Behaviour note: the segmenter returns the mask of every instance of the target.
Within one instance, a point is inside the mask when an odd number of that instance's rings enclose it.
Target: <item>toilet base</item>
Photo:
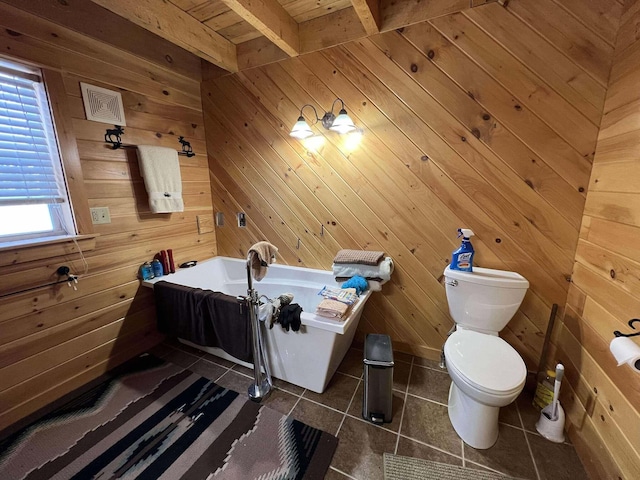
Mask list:
[[[465,443],[474,448],[479,449],[487,449],[494,445],[498,437],[498,425],[499,407],[494,407],[485,405],[474,400],[463,392],[452,382],[450,387],[448,405],[448,412],[450,420],[456,432]]]

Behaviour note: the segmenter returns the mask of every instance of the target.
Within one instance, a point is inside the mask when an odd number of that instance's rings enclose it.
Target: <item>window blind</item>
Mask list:
[[[39,75],[9,68],[4,61],[0,68],[0,206],[7,205],[42,204],[63,203],[66,199],[66,193],[45,91]]]

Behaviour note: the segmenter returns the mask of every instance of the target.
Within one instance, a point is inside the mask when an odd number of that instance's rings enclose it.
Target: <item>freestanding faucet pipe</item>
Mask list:
[[[250,256],[247,257],[247,279],[248,283],[247,296],[247,300],[253,339],[253,351],[254,383],[248,387],[248,395],[251,400],[259,403],[269,395],[273,384],[265,350],[265,347],[260,326],[258,310],[259,306],[259,296],[256,290],[253,289],[252,281]]]

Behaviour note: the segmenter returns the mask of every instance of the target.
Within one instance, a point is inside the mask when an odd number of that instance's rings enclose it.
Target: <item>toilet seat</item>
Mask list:
[[[505,396],[520,392],[526,379],[526,365],[518,353],[505,341],[499,337],[468,330],[457,330],[445,341],[445,356],[448,370],[454,369],[460,378],[472,388],[490,395]]]

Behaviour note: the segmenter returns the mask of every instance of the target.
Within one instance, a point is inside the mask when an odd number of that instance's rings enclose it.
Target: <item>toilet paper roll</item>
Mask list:
[[[620,366],[626,363],[636,372],[640,374],[640,346],[635,343],[631,338],[625,337],[615,337],[610,344],[610,349],[618,364]]]

